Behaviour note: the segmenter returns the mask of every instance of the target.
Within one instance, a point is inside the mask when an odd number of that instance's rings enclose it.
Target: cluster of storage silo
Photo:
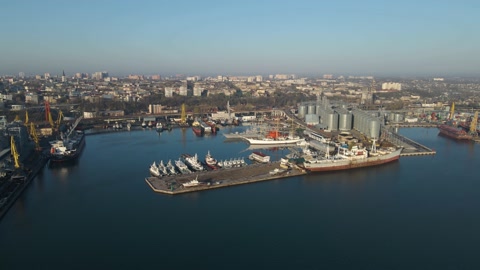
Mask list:
[[[323,109],[319,112],[316,113],[320,116],[320,121],[323,125],[327,127],[328,130],[333,130],[331,131],[338,130],[338,115],[334,110],[327,108],[328,109]]]
[[[347,109],[343,108],[336,108],[335,111],[338,115],[338,130],[342,130],[340,131],[347,130],[351,130],[352,128],[352,119],[353,119],[352,115]]]
[[[304,118],[306,116],[307,112],[307,104],[305,103],[301,103],[298,108],[298,117],[300,118]]]
[[[357,130],[362,133],[368,137],[373,138],[379,138],[380,136],[382,120],[378,117],[372,115],[364,111],[358,110],[352,110],[353,118],[353,128]]]
[[[405,117],[403,113],[394,112],[390,112],[389,114],[388,112],[387,119],[390,123],[391,122],[397,123],[404,122]]]

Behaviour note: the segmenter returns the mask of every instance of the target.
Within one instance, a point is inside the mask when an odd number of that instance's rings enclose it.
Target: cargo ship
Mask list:
[[[470,140],[472,139],[472,135],[468,134],[465,130],[459,129],[451,125],[445,124],[443,124],[438,126],[439,132],[439,134],[458,140]]]
[[[325,157],[304,161],[303,166],[307,171],[314,172],[330,171],[351,169],[365,167],[380,165],[398,160],[401,154],[402,148],[383,151],[377,151],[373,148],[372,151],[367,151],[366,148],[360,148],[354,145],[351,150],[345,147],[338,147],[338,153],[329,157],[328,150]]]
[[[50,151],[50,162],[58,163],[62,162],[66,162],[76,160],[80,155],[85,145],[85,135],[83,131],[75,130],[76,127],[82,118],[83,117],[79,117],[70,129],[66,134],[62,134],[61,139],[49,142],[51,146]]]

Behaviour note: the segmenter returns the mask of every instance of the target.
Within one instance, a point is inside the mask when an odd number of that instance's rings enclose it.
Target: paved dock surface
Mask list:
[[[170,194],[178,194],[231,186],[270,180],[307,174],[304,170],[293,168],[271,176],[270,172],[277,168],[281,170],[279,161],[266,164],[253,164],[242,167],[199,172],[183,175],[160,177],[149,177],[145,179],[148,185],[156,192]],[[192,187],[183,187],[182,184],[190,181],[196,178],[198,175],[198,180],[202,184]]]

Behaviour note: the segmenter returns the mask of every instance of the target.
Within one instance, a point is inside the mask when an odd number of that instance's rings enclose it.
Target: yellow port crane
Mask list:
[[[181,107],[181,124],[185,124],[186,122],[186,106],[184,102]]]
[[[11,154],[14,160],[14,166],[16,169],[20,168],[19,156],[18,152],[16,148],[14,137],[15,136],[11,136]]]
[[[449,118],[447,119],[452,120],[454,119],[455,105],[453,101],[452,104],[450,111]]]
[[[471,121],[470,126],[470,131],[469,129],[470,134],[475,135],[473,136],[478,136],[477,130],[478,116],[478,111],[476,111]]]
[[[64,116],[61,110],[58,111],[58,116],[56,121],[55,123],[57,128],[59,128],[62,120],[63,120]]]
[[[38,151],[42,150],[41,149],[39,145],[39,141],[35,126],[33,122],[31,122],[30,125],[30,135],[33,140],[35,143],[35,149]]]
[[[25,111],[25,125],[27,125],[29,121],[28,111],[26,109]]]

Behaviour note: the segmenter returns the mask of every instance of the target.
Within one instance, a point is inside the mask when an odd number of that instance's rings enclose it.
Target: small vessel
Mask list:
[[[180,159],[179,159],[175,161],[175,165],[181,174],[187,174],[192,173],[192,172],[184,162]]]
[[[286,171],[283,169],[276,168],[273,170],[269,171],[269,174],[272,175],[277,175],[282,173]]]
[[[203,136],[204,134],[203,128],[200,126],[192,126],[192,130],[195,134],[197,136]]]
[[[210,152],[208,151],[205,158],[205,162],[207,166],[214,170],[218,169],[219,168],[217,160],[211,156]]]
[[[218,129],[215,122],[212,120],[208,120],[204,122],[209,126],[210,126],[212,134],[213,132],[215,135]]]
[[[169,173],[167,168],[164,164],[162,159],[158,164],[157,166],[159,171],[162,175],[168,175]]]
[[[177,172],[174,166],[171,161],[172,160],[169,160],[166,166],[166,168],[168,172],[168,174],[172,175],[176,175],[177,173]]]
[[[148,127],[151,128],[155,125],[154,124],[152,121],[149,121],[147,124]]]
[[[141,124],[142,129],[143,128],[146,128],[147,126],[146,122],[144,120]]]
[[[262,163],[266,163],[270,162],[270,156],[267,155],[261,152],[253,152],[249,155],[249,159],[254,161]]]
[[[184,188],[185,187],[192,187],[200,185],[200,182],[198,180],[198,176],[197,174],[196,178],[188,182],[182,184]]]
[[[155,162],[155,160],[151,165],[149,170],[151,175],[156,177],[160,177],[161,175],[158,167]]]
[[[191,169],[195,171],[203,171],[204,169],[204,168],[200,162],[198,161],[198,157],[196,153],[194,156],[192,156],[188,154],[183,154],[182,156],[184,160],[186,165]]]
[[[156,131],[158,132],[162,132],[163,130],[163,124],[161,122],[157,122],[156,125]]]
[[[130,131],[131,129],[131,124],[129,121],[126,126],[128,128],[126,129]]]

